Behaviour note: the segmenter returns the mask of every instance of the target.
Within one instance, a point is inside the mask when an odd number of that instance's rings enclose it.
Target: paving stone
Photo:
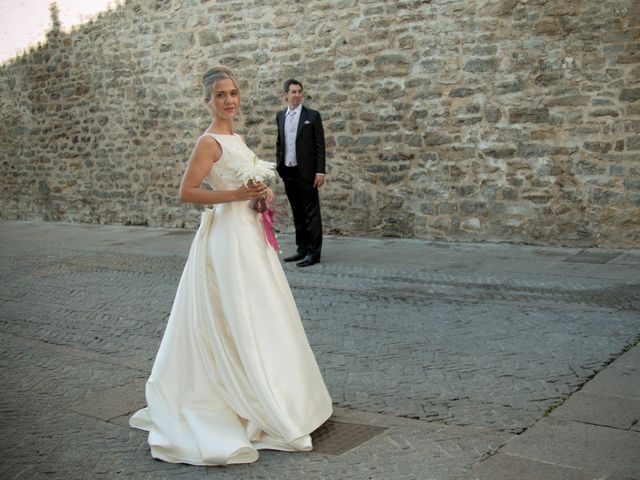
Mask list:
[[[507,444],[501,452],[511,455],[524,457],[541,462],[593,472],[599,472],[603,475],[610,474],[631,478],[640,478],[640,465],[638,461],[640,450],[640,434],[636,432],[591,425],[554,418],[544,418],[526,432]]]
[[[629,366],[640,365],[640,344],[631,348],[620,356],[615,362],[616,366],[621,367],[629,365]]]
[[[601,473],[586,472],[578,469],[551,464],[530,459],[501,453],[493,456],[477,465],[455,480],[570,480],[600,480],[604,478]]]
[[[591,393],[587,391],[578,391],[559,407],[552,412],[550,416],[568,420],[622,429],[631,429],[640,419],[640,399],[635,399],[603,394]]]
[[[598,374],[585,386],[584,391],[588,393],[602,393],[606,394],[615,388],[618,396],[628,397],[640,400],[640,367],[638,364],[634,365],[626,363],[620,364],[616,364]]]

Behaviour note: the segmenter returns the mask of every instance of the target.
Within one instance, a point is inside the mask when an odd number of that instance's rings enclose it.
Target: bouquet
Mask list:
[[[239,172],[240,179],[245,186],[265,181],[275,176],[274,170],[275,166],[273,163],[268,162],[258,159],[254,153],[252,164],[247,168]],[[267,210],[266,197],[264,196],[252,201],[250,205],[253,209],[259,213],[263,213]]]
[[[239,172],[240,179],[245,186],[265,181],[275,176],[274,168],[275,164],[258,159],[254,153],[252,164],[245,169]],[[273,211],[266,205],[266,195],[250,202],[251,208],[262,215],[263,228],[267,242],[274,248],[276,252],[281,253],[276,237],[273,216]]]

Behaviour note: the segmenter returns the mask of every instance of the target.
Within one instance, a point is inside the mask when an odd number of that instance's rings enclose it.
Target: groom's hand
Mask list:
[[[325,176],[323,175],[316,174],[314,182],[314,188],[319,188],[323,185],[325,180]]]

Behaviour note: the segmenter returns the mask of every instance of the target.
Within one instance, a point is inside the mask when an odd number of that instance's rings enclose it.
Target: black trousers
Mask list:
[[[311,256],[315,259],[320,260],[322,242],[322,225],[318,189],[308,182],[304,181],[299,175],[297,167],[285,167],[282,176],[286,192],[293,214],[297,249],[298,253]]]

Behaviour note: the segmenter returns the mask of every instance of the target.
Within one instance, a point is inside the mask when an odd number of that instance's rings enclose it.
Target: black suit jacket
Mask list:
[[[325,162],[326,158],[325,147],[324,132],[321,117],[319,112],[302,106],[297,132],[296,143],[296,157],[298,165],[298,171],[301,178],[310,183],[314,183],[316,173],[325,173]],[[284,126],[287,108],[277,113],[276,120],[278,127],[278,135],[276,145],[276,169],[282,178],[285,166],[284,157],[285,140]]]

